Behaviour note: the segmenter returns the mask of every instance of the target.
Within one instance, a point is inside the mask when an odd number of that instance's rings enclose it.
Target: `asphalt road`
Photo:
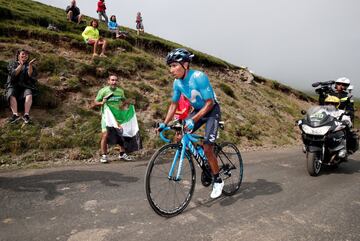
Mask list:
[[[342,163],[338,170],[325,170],[319,177],[310,177],[305,170],[305,157],[298,147],[290,149],[243,153],[245,171],[243,183],[238,193],[231,197],[224,197],[214,200],[209,199],[210,188],[206,188],[198,183],[191,203],[183,213],[173,218],[163,218],[154,213],[147,202],[144,190],[144,175],[147,163],[143,161],[129,163],[115,162],[105,165],[98,164],[94,165],[35,170],[24,170],[8,172],[0,172],[0,240],[42,241],[49,240],[88,240],[92,241],[109,240],[165,240],[169,241],[192,240],[275,240],[360,240],[360,154],[353,155],[347,163]]]

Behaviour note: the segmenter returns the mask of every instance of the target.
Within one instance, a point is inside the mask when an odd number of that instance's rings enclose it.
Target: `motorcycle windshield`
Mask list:
[[[307,112],[307,121],[308,121],[310,125],[314,127],[321,126],[333,120],[332,113],[337,111],[335,107],[330,105],[331,106],[319,106],[311,107]]]

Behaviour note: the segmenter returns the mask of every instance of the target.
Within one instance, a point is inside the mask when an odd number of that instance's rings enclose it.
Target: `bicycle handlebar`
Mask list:
[[[164,136],[164,132],[174,128],[170,127],[172,126],[168,126],[166,127],[159,133],[160,137],[163,141],[167,143],[171,143],[171,140],[167,138]],[[204,138],[205,137],[196,134],[192,134],[188,133],[189,134],[188,136],[191,142],[198,142],[199,140]]]
[[[163,132],[172,129],[170,127],[166,127],[159,133],[161,134],[159,134],[161,139],[165,142],[170,143],[171,142],[170,139],[166,138],[163,133]]]

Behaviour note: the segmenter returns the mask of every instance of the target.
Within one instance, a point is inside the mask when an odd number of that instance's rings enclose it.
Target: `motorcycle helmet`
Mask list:
[[[328,96],[327,98],[326,96],[325,102],[324,100],[325,105],[332,105],[336,107],[337,108],[339,107],[340,103],[340,99],[338,97],[334,96]]]
[[[349,85],[349,88],[348,86],[347,90],[352,91],[354,87],[353,85]]]
[[[350,81],[349,79],[345,77],[340,77],[342,78],[338,78],[335,82],[335,84],[341,84],[345,86],[346,88],[350,85]]]
[[[191,62],[191,61],[194,56],[194,54],[192,54],[187,50],[183,48],[177,48],[168,53],[167,57],[166,58],[166,64],[169,65],[174,62],[180,63],[187,62]]]

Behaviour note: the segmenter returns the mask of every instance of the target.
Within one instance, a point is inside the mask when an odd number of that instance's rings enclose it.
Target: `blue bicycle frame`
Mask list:
[[[203,154],[205,153],[200,153],[198,152],[193,144],[194,143],[198,142],[199,140],[203,138],[204,137],[194,134],[188,133],[184,133],[182,138],[181,140],[182,148],[177,150],[174,157],[168,176],[169,180],[181,181],[181,172],[183,164],[184,159],[184,155],[188,155],[186,153],[186,148],[188,148],[197,161],[199,157],[203,160],[207,160],[205,155]],[[168,143],[172,142],[170,140],[165,137],[164,138],[163,132],[168,130],[172,128],[166,127],[160,132],[160,136],[163,141]],[[180,155],[179,167],[177,171],[175,179],[173,176],[179,155]],[[200,163],[199,164],[202,166]]]

